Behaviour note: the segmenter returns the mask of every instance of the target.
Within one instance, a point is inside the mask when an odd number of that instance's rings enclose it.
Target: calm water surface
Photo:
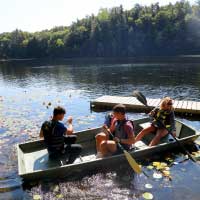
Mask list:
[[[25,190],[20,189],[20,182],[17,173],[17,158],[15,150],[15,144],[27,140],[32,140],[37,139],[41,123],[45,120],[50,118],[54,106],[58,105],[62,105],[67,108],[67,114],[73,116],[75,130],[80,130],[98,126],[103,123],[105,112],[100,113],[90,112],[89,101],[102,95],[117,95],[130,96],[133,90],[138,89],[148,97],[154,98],[166,96],[167,95],[177,99],[200,100],[200,65],[170,64],[89,64],[46,64],[45,63],[18,63],[0,64],[0,199],[30,199],[35,198],[50,199],[144,199],[142,193],[149,192],[158,200],[167,198],[174,199],[200,199],[200,192],[199,190],[200,180],[199,176],[200,170],[199,164],[194,164],[188,161],[170,167],[172,179],[171,182],[168,178],[154,179],[148,179],[143,176],[134,176],[127,166],[107,173],[99,173],[85,177],[81,180],[75,181],[63,181],[47,183],[41,183]],[[200,131],[200,122],[196,119],[180,119]],[[132,113],[128,113],[129,116],[135,118],[144,117],[146,114]],[[172,158],[179,161],[184,158],[182,154],[175,154]],[[159,159],[154,157],[147,165]],[[151,184],[153,188],[147,188],[144,184]],[[154,171],[148,170],[151,177]]]

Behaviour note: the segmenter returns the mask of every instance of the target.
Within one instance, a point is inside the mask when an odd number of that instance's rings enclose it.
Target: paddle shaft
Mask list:
[[[157,120],[158,122],[162,124],[163,128],[167,130],[168,131],[168,135],[169,133],[177,143],[185,152],[188,156],[193,162],[197,162],[196,161],[187,150],[179,141],[172,133],[168,130],[160,120]],[[143,104],[148,108],[152,108],[146,104],[147,105]]]

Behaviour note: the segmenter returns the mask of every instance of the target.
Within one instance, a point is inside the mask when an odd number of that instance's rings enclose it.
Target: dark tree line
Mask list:
[[[4,33],[0,34],[0,58],[30,58],[53,57],[116,57],[139,56],[193,54],[200,54],[200,1],[193,5],[186,1],[180,1],[173,5],[169,4],[165,6],[161,6],[157,3],[150,6],[142,6],[137,4],[130,10],[124,10],[122,6],[109,9],[101,9],[97,16],[92,15],[78,21],[67,27],[56,27],[50,30],[45,30],[40,32],[30,33],[17,30],[10,33]]]

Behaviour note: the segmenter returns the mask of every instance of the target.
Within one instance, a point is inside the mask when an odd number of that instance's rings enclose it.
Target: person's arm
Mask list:
[[[113,118],[111,122],[110,130],[112,134],[115,130],[115,126],[117,119],[115,118]]]
[[[115,137],[114,140],[114,141],[119,142],[122,144],[126,144],[131,145],[135,143],[135,138],[134,131],[132,125],[124,125],[126,126],[126,130],[128,137],[127,139],[120,139]]]
[[[66,132],[66,135],[72,135],[73,133],[73,126],[72,122],[73,120],[71,116],[70,116],[67,121],[68,125]]]
[[[120,142],[122,144],[126,144],[131,145],[135,143],[135,135],[134,137],[133,133],[131,137],[130,135],[128,139],[121,139]]]

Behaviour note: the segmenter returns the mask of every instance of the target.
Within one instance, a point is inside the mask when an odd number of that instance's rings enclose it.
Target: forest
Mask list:
[[[32,33],[19,30],[15,30],[9,33],[5,32],[0,34],[0,59],[21,58],[66,58],[89,57],[123,57],[146,56],[160,56],[183,55],[195,55],[200,54],[200,0],[191,5],[188,1],[179,1],[178,3],[161,6],[157,3],[149,6],[144,6],[137,4],[130,10],[124,10],[122,6],[116,7],[109,9],[104,8],[99,10],[99,14],[88,16],[73,23],[69,26],[65,26],[55,27],[51,29]]]

